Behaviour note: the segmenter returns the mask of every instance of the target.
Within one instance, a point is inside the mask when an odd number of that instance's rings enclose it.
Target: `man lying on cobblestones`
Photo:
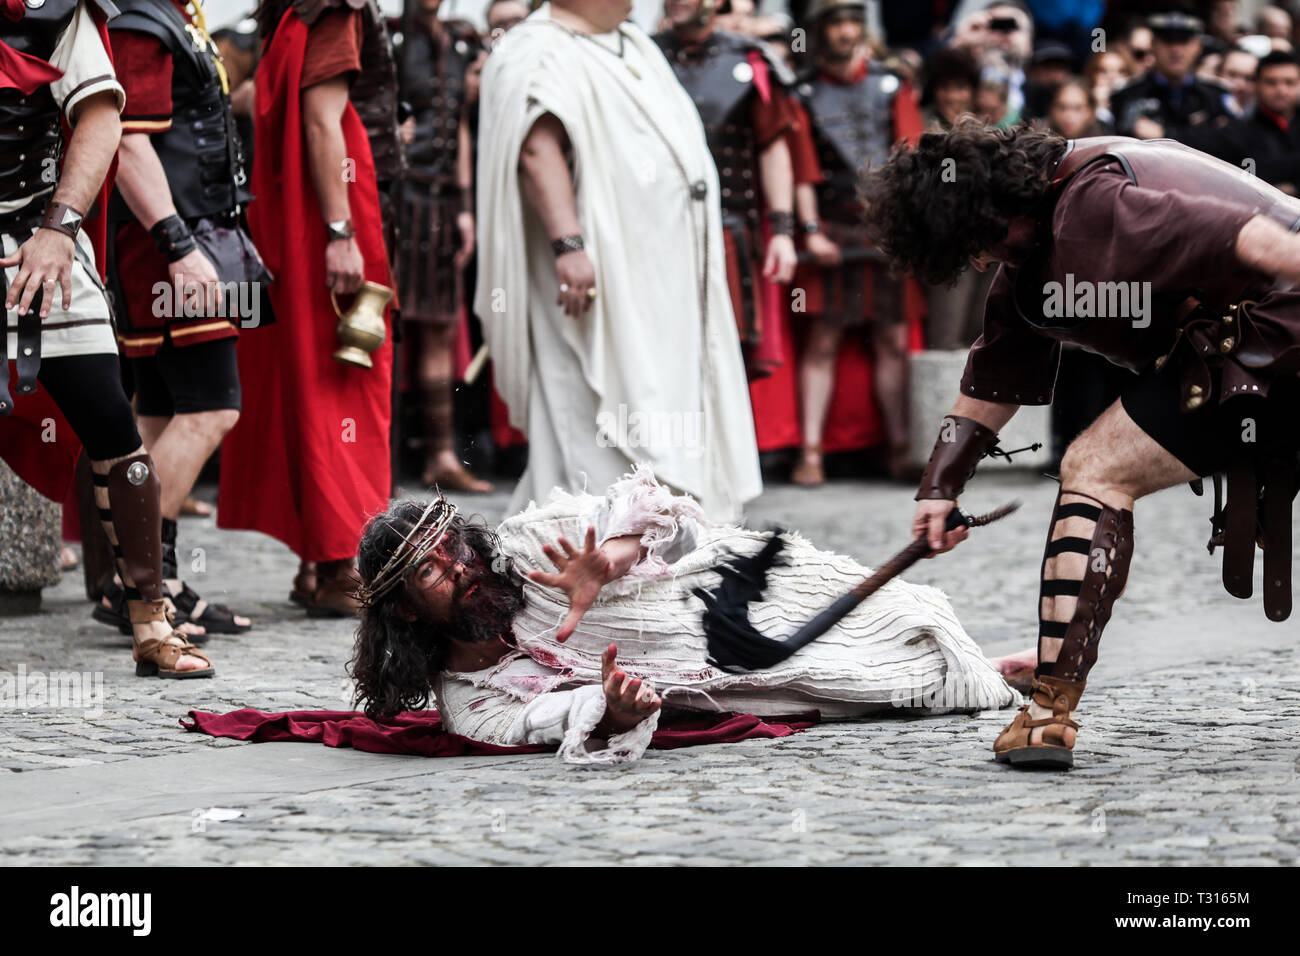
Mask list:
[[[503,522],[496,532],[457,516],[450,502],[400,502],[368,524],[358,558],[364,608],[351,669],[367,713],[376,718],[426,706],[431,693],[449,731],[493,744],[555,743],[570,763],[616,763],[640,758],[664,708],[688,711],[740,711],[766,716],[817,708],[824,718],[848,718],[905,707],[922,713],[1007,707],[1018,698],[964,630],[945,597],[935,589],[894,580],[821,637],[774,668],[730,674],[708,664],[702,601],[691,592],[716,585],[724,558],[758,552],[767,535],[708,521],[692,498],[673,495],[643,466],[599,496],[562,493]],[[784,534],[787,563],[771,569],[762,598],[749,607],[752,624],[769,637],[787,634],[870,572],[849,558],[816,549],[797,534]]]

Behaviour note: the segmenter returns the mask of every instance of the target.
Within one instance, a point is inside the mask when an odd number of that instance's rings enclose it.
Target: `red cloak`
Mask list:
[[[334,360],[336,318],[325,281],[324,254],[326,234],[320,206],[308,173],[299,96],[309,29],[290,8],[280,22],[260,62],[256,77],[255,151],[248,218],[252,238],[275,279],[268,290],[277,321],[236,340],[244,402],[240,420],[224,441],[217,521],[221,527],[260,531],[281,540],[305,561],[339,560],[354,556],[365,519],[387,506],[390,491],[391,315],[385,312],[390,337],[372,356],[374,369],[355,368]],[[393,287],[382,230],[376,177],[367,133],[350,103],[341,118],[347,156],[355,162],[355,175],[348,184],[350,214],[365,263],[365,279]]]

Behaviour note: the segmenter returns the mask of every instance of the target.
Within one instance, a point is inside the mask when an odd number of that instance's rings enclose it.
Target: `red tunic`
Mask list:
[[[156,284],[171,281],[167,262],[144,227],[134,220],[118,225],[114,239],[116,274],[125,301],[118,317],[118,338],[123,354],[129,358],[152,356],[168,338],[178,347],[238,336],[238,328],[227,319],[208,316],[177,316],[171,320],[153,316]],[[110,33],[114,63],[127,100],[122,116],[122,133],[159,133],[171,128],[174,106],[172,98],[173,56],[159,38],[138,31],[116,30]],[[184,2],[170,0],[187,19],[191,19]]]
[[[307,170],[300,100],[309,47],[309,30],[290,8],[281,21],[259,65],[256,81],[255,154],[249,222],[253,238],[275,280],[269,290],[277,321],[268,328],[237,340],[245,411],[224,443],[218,515],[221,527],[257,530],[282,540],[305,561],[327,561],[354,557],[364,521],[387,505],[390,491],[391,335],[373,355],[374,369],[359,369],[334,361],[336,318],[325,283],[324,252],[327,237],[320,207]],[[374,167],[367,134],[350,102],[341,117],[347,156],[356,161],[355,174],[348,187],[350,211],[368,280],[392,287],[383,235]],[[337,14],[329,14],[316,25],[328,24]]]

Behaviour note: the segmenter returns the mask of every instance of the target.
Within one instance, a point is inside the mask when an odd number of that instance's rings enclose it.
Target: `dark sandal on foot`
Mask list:
[[[113,626],[126,636],[133,636],[133,631],[129,615],[128,601],[125,590],[116,580],[111,578],[105,583],[102,597],[110,602],[110,606],[105,606],[101,601],[96,603],[92,611],[92,619]],[[174,627],[189,623],[189,618],[173,606],[167,608],[169,623]],[[209,640],[209,634],[188,634],[181,632],[182,636],[195,645],[201,645]]]
[[[188,584],[182,582],[181,593],[170,596],[177,610],[178,623],[183,619],[203,627],[208,634],[238,634],[246,632],[251,629],[251,624],[240,624],[235,621],[236,614],[223,604],[210,603],[201,598]]]

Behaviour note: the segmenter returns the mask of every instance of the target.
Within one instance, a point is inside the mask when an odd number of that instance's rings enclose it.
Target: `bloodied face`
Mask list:
[[[520,586],[506,573],[494,570],[494,555],[478,541],[470,528],[453,524],[435,548],[406,574],[404,604],[409,618],[434,624],[449,638],[467,641],[489,641],[509,634],[511,621],[523,605]]]
[[[421,618],[440,623],[449,623],[457,610],[466,606],[468,600],[491,572],[483,559],[460,535],[449,529],[439,544],[427,554],[419,564],[409,572],[405,582],[407,594],[420,613]]]

